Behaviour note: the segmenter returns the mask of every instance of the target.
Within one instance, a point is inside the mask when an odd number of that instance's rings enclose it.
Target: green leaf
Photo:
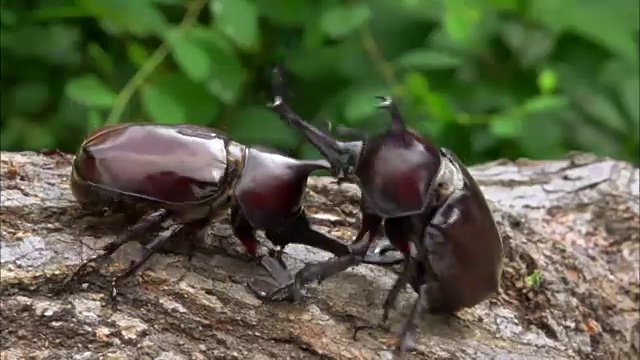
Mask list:
[[[498,138],[509,139],[515,138],[521,134],[523,128],[522,119],[513,112],[511,113],[506,113],[497,115],[491,118],[489,125],[489,129],[492,134]]]
[[[567,16],[566,12],[571,11],[572,7],[576,6],[576,0],[566,0],[562,1],[552,0],[536,0],[528,3],[528,10],[525,14],[529,19],[541,24],[554,33],[558,33],[564,30],[568,25]]]
[[[92,132],[98,129],[104,125],[106,120],[103,118],[99,111],[95,109],[91,109],[88,113],[88,130]]]
[[[546,60],[553,50],[555,45],[555,38],[550,34],[543,30],[526,27],[525,25],[518,22],[513,21],[504,25],[501,31],[502,37],[506,44],[517,57],[523,67],[528,68]]]
[[[603,132],[601,126],[594,126],[593,124],[585,122],[582,115],[575,113],[570,119],[568,126],[572,129],[571,140],[576,144],[575,147],[582,150],[586,150],[604,156],[617,157],[622,154],[623,145],[619,138],[613,136],[607,132]]]
[[[528,287],[535,287],[539,286],[542,280],[542,278],[540,270],[536,269],[533,273],[525,278],[525,281]]]
[[[543,113],[530,116],[523,122],[523,130],[520,135],[516,140],[521,150],[529,157],[537,159],[548,159],[562,157],[566,152],[563,142],[565,135],[565,126],[560,116],[547,115]]]
[[[143,37],[162,34],[169,26],[163,14],[157,6],[157,5],[150,1],[112,0],[79,0],[78,3],[88,12],[92,14],[100,23],[104,30],[112,35],[119,36],[129,33],[135,36]]]
[[[527,114],[532,114],[546,112],[557,111],[565,109],[568,107],[569,103],[568,99],[564,96],[558,95],[540,95],[526,100],[522,107],[523,111]]]
[[[638,32],[637,18],[638,8],[637,1],[634,7],[627,10],[620,6],[618,7],[600,2],[590,1],[582,1],[566,11],[571,31],[582,36],[607,49],[616,56],[620,57],[633,64],[637,62],[638,52],[637,43]],[[636,15],[634,20],[629,21],[629,16],[630,11]],[[594,26],[594,24],[601,24],[601,26]]]
[[[143,66],[147,61],[149,59],[150,55],[149,51],[139,42],[132,39],[126,42],[126,49],[128,57],[131,62],[139,67]]]
[[[49,89],[44,82],[23,82],[16,85],[13,92],[13,99],[14,111],[19,114],[34,114],[40,112],[49,100],[50,94]]]
[[[611,128],[623,134],[630,130],[627,126],[627,123],[616,105],[608,98],[603,94],[593,93],[583,95],[577,99],[580,103],[579,107],[584,111],[595,118],[602,123]]]
[[[206,48],[196,39],[191,36],[189,30],[179,32],[173,32],[168,38],[168,42],[171,48],[172,54],[176,62],[185,73],[194,81],[198,82],[207,80],[211,72],[211,64],[212,60]]]
[[[91,108],[110,108],[115,100],[116,94],[100,79],[96,76],[91,74],[87,74],[80,77],[74,78],[68,81],[65,87],[65,93],[69,98],[78,103]]]
[[[444,96],[431,90],[427,79],[421,73],[412,71],[406,74],[404,81],[404,89],[413,102],[416,108],[423,113],[429,114],[427,124],[444,123],[454,120],[455,115],[450,103]],[[410,124],[411,120],[406,121]]]
[[[635,79],[630,77],[625,81],[621,84],[619,88],[620,98],[633,122],[637,132],[638,127],[640,124],[640,101],[637,99],[640,99],[640,81],[637,76]]]
[[[102,76],[109,77],[113,74],[113,63],[110,55],[103,50],[100,45],[95,42],[91,42],[88,47],[87,50],[89,54],[93,59],[97,67],[101,71]]]
[[[367,22],[371,16],[373,14],[367,4],[360,3],[355,4],[345,5],[335,5],[325,8],[320,17],[320,26],[324,33],[333,38],[338,38],[343,37],[351,33]]]
[[[168,38],[174,49],[174,54],[184,72],[195,82],[203,83],[209,91],[226,104],[231,104],[236,101],[245,79],[244,69],[233,47],[219,30],[212,28],[194,27],[184,32],[174,32]],[[185,47],[186,43],[188,55],[180,53],[180,49]]]
[[[229,127],[228,133],[230,137],[237,141],[247,145],[254,144],[259,144],[266,145],[283,149],[294,149],[297,145],[300,139],[300,134],[293,128],[289,126],[283,121],[272,111],[260,106],[250,106],[245,108],[235,115],[232,122]]]
[[[54,24],[47,26],[25,26],[17,27],[15,31],[2,30],[2,47],[8,49],[17,56],[26,58],[33,57],[38,58],[52,64],[68,66],[70,67],[77,66],[80,62],[82,57],[79,49],[80,33],[80,28],[62,24]]]
[[[174,124],[175,123],[192,123],[204,125],[211,125],[220,109],[220,104],[213,98],[208,93],[204,85],[193,82],[187,77],[181,74],[167,74],[159,77],[153,82],[143,87],[141,91],[143,108],[147,114],[154,122]]]
[[[396,60],[397,65],[401,67],[422,70],[454,69],[461,65],[464,61],[464,58],[447,53],[442,51],[430,49],[415,49],[403,54],[400,58]]]
[[[558,81],[557,77],[554,71],[545,67],[538,75],[537,80],[537,85],[540,92],[545,95],[553,93],[556,89]]]
[[[215,21],[215,25],[234,41],[239,47],[247,51],[255,52],[258,48],[259,42],[258,10],[256,6],[252,1],[246,0],[216,0],[210,2],[210,8]]]
[[[389,89],[384,86],[374,85],[363,86],[349,90],[347,95],[343,110],[343,114],[348,124],[354,125],[359,124],[366,120],[369,117],[381,111],[376,106],[379,104],[380,100],[376,99],[375,96],[383,96],[389,93]]]
[[[256,0],[256,1],[260,14],[263,15],[271,21],[279,25],[290,26],[299,26],[304,25],[313,20],[314,18],[315,5],[309,2],[294,0]]]
[[[478,4],[469,3],[465,0],[449,0],[445,2],[445,9],[444,22],[445,28],[452,39],[459,43],[466,43],[469,38],[470,38],[475,27],[480,21],[482,17],[481,9],[478,8]]]

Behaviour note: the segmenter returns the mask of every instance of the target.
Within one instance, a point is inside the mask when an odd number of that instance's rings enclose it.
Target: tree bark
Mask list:
[[[259,302],[246,288],[245,282],[258,276],[267,279],[266,272],[246,257],[225,220],[211,225],[207,241],[190,263],[184,255],[172,253],[157,254],[134,278],[120,287],[119,308],[116,312],[105,306],[110,277],[123,270],[139,246],[136,242],[120,248],[112,260],[90,272],[72,292],[58,293],[61,282],[82,260],[95,254],[124,227],[117,217],[83,217],[69,190],[71,155],[3,152],[1,156],[1,239],[2,359],[120,359],[391,359],[389,343],[404,320],[416,293],[406,288],[390,318],[391,329],[365,330],[352,339],[353,326],[379,322],[383,298],[400,270],[362,264],[318,285],[309,285],[300,304]],[[416,336],[417,349],[408,358],[423,359],[536,358],[561,359],[597,359],[631,358],[639,351],[639,171],[630,164],[577,153],[559,161],[502,160],[470,168],[490,203],[506,246],[501,293],[447,323],[426,315]],[[335,186],[330,178],[311,178],[304,203],[315,227],[349,242],[359,229],[358,190],[354,185]],[[291,244],[283,257],[293,272],[305,263],[328,259],[328,253]]]

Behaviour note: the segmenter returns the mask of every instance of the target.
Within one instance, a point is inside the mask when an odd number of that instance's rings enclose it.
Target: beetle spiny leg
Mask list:
[[[402,272],[398,277],[392,288],[389,291],[385,299],[383,306],[383,311],[382,322],[383,324],[387,322],[390,310],[394,309],[396,300],[401,290],[405,287],[408,282],[409,278],[412,273],[411,264],[412,266],[411,258],[409,257],[405,259],[404,268]]]
[[[418,296],[415,300],[409,315],[398,337],[398,342],[395,351],[396,356],[401,359],[402,359],[407,351],[415,346],[409,342],[411,342],[410,336],[415,332],[417,320],[421,315],[424,308],[427,307],[426,300],[427,284],[422,284],[419,290]]]
[[[131,241],[149,231],[155,226],[159,225],[162,221],[168,217],[168,211],[164,209],[161,209],[144,217],[114,240],[102,247],[102,253],[92,257],[80,264],[76,270],[63,281],[62,289],[66,289],[69,284],[90,264],[108,258],[124,244]]]
[[[116,311],[117,307],[117,286],[120,282],[134,274],[138,269],[150,259],[152,255],[156,253],[168,240],[184,226],[183,224],[173,224],[163,231],[150,242],[141,248],[140,249],[136,258],[130,262],[130,264],[126,270],[111,281],[111,298],[112,306]]]

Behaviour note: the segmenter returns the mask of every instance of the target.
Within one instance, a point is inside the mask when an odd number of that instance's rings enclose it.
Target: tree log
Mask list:
[[[266,272],[244,254],[225,220],[211,225],[207,240],[190,262],[186,256],[169,252],[156,255],[133,279],[121,286],[118,312],[106,306],[110,276],[124,269],[140,244],[127,244],[110,261],[91,272],[72,291],[59,293],[60,284],[79,264],[122,230],[123,224],[116,218],[80,217],[82,212],[71,196],[69,181],[71,156],[57,153],[1,153],[1,239],[2,359],[391,359],[390,343],[405,317],[416,294],[407,287],[390,318],[391,329],[363,330],[353,339],[353,326],[379,323],[383,299],[400,269],[360,265],[322,283],[309,285],[301,303],[268,303],[257,300],[244,284],[257,276],[267,278]],[[491,358],[600,359],[633,358],[639,349],[639,171],[633,165],[587,154],[574,154],[560,161],[502,160],[470,168],[491,204],[505,243],[505,265],[500,293],[447,323],[427,314],[416,333],[417,350],[408,357],[418,359],[468,359]],[[315,227],[349,242],[360,227],[357,187],[345,183],[338,189],[331,178],[311,177],[304,203]],[[327,253],[291,244],[283,257],[293,272],[307,263],[329,258]]]

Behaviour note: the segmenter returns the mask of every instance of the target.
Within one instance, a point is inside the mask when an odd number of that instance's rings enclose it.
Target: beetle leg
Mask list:
[[[121,274],[112,280],[111,285],[111,299],[114,310],[117,308],[117,286],[119,283],[133,274],[145,263],[150,259],[152,255],[158,251],[174,234],[185,226],[182,224],[177,224],[173,223],[164,230],[151,241],[140,249],[137,257],[131,261],[129,267]]]
[[[291,281],[291,274],[277,259],[269,255],[269,251],[259,243],[254,234],[255,230],[244,216],[239,208],[234,207],[231,212],[231,216],[232,230],[234,234],[241,242],[249,254],[253,257],[259,260],[260,264],[265,268],[276,282],[278,287],[287,284]]]
[[[115,252],[124,244],[146,233],[155,227],[159,225],[162,221],[168,217],[169,213],[166,209],[161,209],[142,218],[135,224],[129,228],[114,240],[103,247],[103,253],[97,255],[83,262],[63,283],[63,290],[73,280],[91,263],[105,259],[112,255]]]
[[[407,319],[398,337],[398,340],[395,352],[396,357],[401,359],[405,356],[406,351],[414,347],[414,346],[410,338],[416,329],[416,323],[421,316],[424,309],[428,307],[427,298],[428,284],[424,284],[420,286],[418,293],[418,298],[415,300]]]
[[[315,280],[320,283],[326,279],[351,267],[362,263],[366,254],[372,238],[376,235],[379,223],[371,231],[367,231],[363,237],[350,246],[352,250],[350,254],[345,255],[326,261],[307,265],[296,273],[293,282],[277,288],[268,293],[253,291],[259,299],[277,301],[291,300],[298,302],[301,296],[300,293],[302,287]]]
[[[387,322],[390,310],[394,309],[396,300],[402,289],[404,289],[409,280],[410,277],[414,272],[412,268],[413,262],[411,258],[407,257],[405,260],[404,267],[402,273],[398,277],[396,281],[388,293],[383,304],[383,309],[382,324]]]

